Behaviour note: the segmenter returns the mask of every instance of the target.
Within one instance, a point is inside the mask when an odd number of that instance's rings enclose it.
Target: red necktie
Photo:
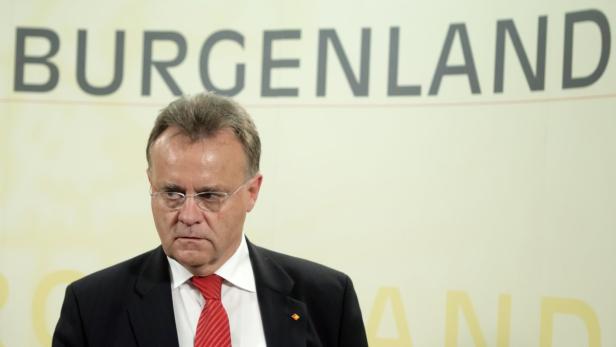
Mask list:
[[[194,343],[194,347],[231,347],[231,341],[229,324],[227,314],[221,302],[221,287],[223,279],[219,276],[214,274],[204,277],[194,277],[191,279],[193,284],[200,290],[206,301],[205,305],[200,315],[197,326]]]

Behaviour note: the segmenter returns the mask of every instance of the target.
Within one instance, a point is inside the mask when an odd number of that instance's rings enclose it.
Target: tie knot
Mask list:
[[[221,287],[223,279],[219,276],[215,274],[203,277],[193,276],[191,279],[192,283],[198,288],[206,300],[214,299],[215,300],[220,300],[221,296]]]

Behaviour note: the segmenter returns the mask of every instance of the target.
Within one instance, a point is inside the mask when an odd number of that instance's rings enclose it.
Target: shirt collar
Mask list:
[[[236,251],[215,273],[225,279],[225,284],[229,284],[250,292],[256,292],[256,288],[246,240],[243,234],[240,244]],[[172,288],[175,289],[180,286],[193,277],[193,274],[178,262],[170,257],[167,257],[170,266],[171,274]]]

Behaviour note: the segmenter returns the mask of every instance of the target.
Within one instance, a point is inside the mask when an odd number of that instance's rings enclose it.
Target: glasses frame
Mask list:
[[[202,211],[215,213],[220,211],[225,203],[230,198],[235,194],[243,187],[247,185],[250,181],[257,176],[253,176],[248,179],[242,183],[230,193],[222,191],[206,191],[198,193],[188,194],[180,192],[172,191],[150,191],[151,198],[155,198],[159,197],[163,194],[167,194],[171,193],[175,194],[181,198],[181,203],[175,208],[167,206],[165,203],[159,200],[159,203],[164,207],[170,210],[175,211],[181,210],[184,206],[189,198],[193,198],[197,207]],[[223,196],[220,201],[219,206],[215,211],[211,209],[201,205],[199,201],[194,198],[206,194],[215,194]]]

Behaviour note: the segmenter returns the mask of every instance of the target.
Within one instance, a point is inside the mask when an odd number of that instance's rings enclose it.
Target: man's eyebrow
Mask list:
[[[217,185],[212,185],[214,186],[203,186],[196,189],[196,193],[211,192],[222,192],[226,191],[221,187]]]
[[[163,191],[172,192],[185,192],[185,189],[182,187],[175,184],[169,183],[170,184],[165,184],[162,188]]]

